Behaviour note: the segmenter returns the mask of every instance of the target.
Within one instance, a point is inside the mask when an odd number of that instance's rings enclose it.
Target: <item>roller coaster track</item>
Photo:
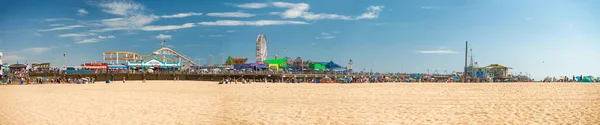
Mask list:
[[[173,54],[186,61],[190,64],[195,66],[199,66],[197,64],[183,56],[179,54],[173,50],[169,48],[165,48],[167,47],[163,48],[162,48],[154,52],[153,55],[159,54],[161,53],[168,52]]]

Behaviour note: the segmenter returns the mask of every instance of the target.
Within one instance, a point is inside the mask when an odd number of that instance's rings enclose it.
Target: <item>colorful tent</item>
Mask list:
[[[337,64],[332,61],[328,62],[326,65],[325,63],[326,68],[330,69],[334,69],[343,68],[341,66]]]

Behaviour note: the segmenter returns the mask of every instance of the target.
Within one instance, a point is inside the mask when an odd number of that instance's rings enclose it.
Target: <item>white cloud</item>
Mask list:
[[[117,18],[105,19],[101,20],[99,25],[105,27],[102,29],[98,29],[90,31],[92,32],[102,32],[120,30],[138,30],[146,25],[158,20],[160,18],[152,14],[145,14],[145,8],[143,5],[130,1],[132,2],[118,1],[113,2],[103,3],[99,4],[99,6],[104,9],[101,11],[111,14],[122,16],[122,17]]]
[[[24,57],[23,57],[16,55],[4,55],[2,58],[3,60],[10,61],[22,60],[26,58]]]
[[[310,24],[305,22],[299,21],[292,21],[274,20],[267,20],[249,21],[230,20],[217,20],[219,21],[211,22],[202,22],[198,23],[199,25],[214,26],[241,26],[245,25],[254,26],[258,26],[277,25],[281,25],[300,24]]]
[[[50,50],[51,49],[53,48],[47,47],[33,47],[31,48],[27,48],[22,50],[25,51],[27,53],[32,53],[33,55],[37,55],[42,54]]]
[[[217,13],[209,13],[205,14],[208,16],[219,17],[231,17],[244,18],[256,16],[254,14],[239,12],[219,12]]]
[[[233,33],[237,31],[232,30],[228,30],[225,32],[229,33]]]
[[[69,26],[66,26],[53,28],[49,29],[39,30],[37,31],[42,31],[42,32],[46,31],[50,31],[63,30],[68,30],[76,28],[86,27],[87,26],[79,25],[73,25]]]
[[[295,3],[277,2],[272,2],[273,6],[281,8],[289,8],[289,9],[285,11],[285,12],[281,14],[283,18],[296,18],[302,16],[302,15],[305,11],[309,9],[309,5],[305,3]]]
[[[367,8],[367,12],[362,14],[361,16],[356,17],[356,19],[371,19],[378,18],[382,10],[383,10],[384,6],[370,6]]]
[[[86,36],[95,35],[95,33],[80,33],[78,34],[74,33],[70,33],[68,34],[62,34],[58,36],[61,37],[81,37]]]
[[[191,16],[199,16],[203,14],[204,13],[199,13],[190,12],[186,13],[181,13],[170,15],[166,15],[160,16],[163,18],[181,18]]]
[[[244,3],[246,4],[242,4],[236,5],[237,7],[249,9],[258,9],[268,7],[268,4],[264,3]]]
[[[427,54],[453,54],[458,52],[451,50],[426,50],[424,51],[417,51],[418,53]]]
[[[96,38],[93,38],[89,39],[85,39],[79,42],[75,42],[79,44],[84,43],[94,43],[99,41],[100,40]]]
[[[114,36],[98,36],[99,39],[113,39],[117,37]]]
[[[224,37],[226,35],[208,35],[208,37]]]
[[[319,14],[315,14],[307,12],[306,11],[302,17],[304,19],[309,20],[313,20],[330,19],[336,19],[349,20],[353,19],[349,16],[340,15],[334,14],[329,14],[323,13]]]
[[[140,29],[146,31],[151,31],[168,30],[173,30],[185,28],[190,28],[195,26],[194,23],[185,23],[187,24],[179,25],[174,25],[158,26],[146,26],[142,28]]]
[[[354,18],[351,16],[341,15],[337,14],[319,13],[308,12],[309,8],[310,10],[310,5],[305,3],[297,3],[277,2],[273,2],[272,5],[279,8],[287,8],[287,10],[282,13],[280,12],[269,12],[270,15],[279,15],[283,18],[285,19],[290,18],[301,18],[307,20],[316,20],[329,19],[331,20],[336,19],[341,20],[364,19],[369,19],[378,18],[379,14],[383,10],[384,6],[369,6],[367,9],[368,11],[360,16]]]
[[[43,35],[39,33],[35,33],[33,35],[37,36],[41,36]]]
[[[280,15],[282,13],[280,12],[270,12],[267,14],[272,15]]]
[[[47,22],[58,21],[66,21],[73,20],[75,19],[67,18],[47,18],[49,19],[45,19],[43,20]]]
[[[83,16],[88,14],[88,12],[87,11],[83,9],[79,9],[77,12],[79,13],[76,15]]]
[[[173,36],[169,35],[160,34],[156,36],[157,39],[161,39],[162,40],[167,39],[171,39],[172,37]]]
[[[90,30],[90,32],[106,32],[110,31],[123,30],[130,30],[130,28],[106,28],[102,29]]]
[[[138,29],[159,19],[157,18],[159,17],[152,15],[137,14],[127,17],[121,18],[117,18],[107,19],[101,20],[101,23],[107,27],[110,28],[118,30],[131,29]]]
[[[146,8],[142,5],[134,2],[120,1],[112,1],[114,2],[103,3],[99,4],[99,6],[105,8],[101,11],[111,14],[123,16],[127,16],[134,15],[145,9]]]
[[[64,24],[50,24],[52,25],[48,25],[53,27],[60,26],[64,26]]]
[[[422,6],[419,8],[424,9],[439,9],[439,7],[435,6]]]
[[[314,38],[317,39],[333,39],[337,37],[333,34],[337,34],[340,32],[335,31],[333,32],[323,32],[319,35],[322,35]]]

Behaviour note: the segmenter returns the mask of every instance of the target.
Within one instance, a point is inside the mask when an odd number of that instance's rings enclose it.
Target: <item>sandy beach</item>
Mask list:
[[[474,84],[418,83],[307,84],[263,83],[219,85],[214,82],[184,81],[150,81],[143,83],[136,81],[129,81],[124,84],[120,82],[108,84],[101,83],[81,85],[74,84],[24,85],[0,85],[0,125],[19,125],[54,124],[58,125],[77,124],[104,124],[108,125],[119,124],[600,124],[600,84],[578,83],[496,83]]]

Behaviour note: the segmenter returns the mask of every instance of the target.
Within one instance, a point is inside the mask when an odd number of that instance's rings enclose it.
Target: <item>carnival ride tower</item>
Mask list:
[[[259,34],[257,39],[256,50],[256,60],[257,62],[261,62],[267,59],[268,54],[267,53],[267,43],[266,36],[263,34]]]

